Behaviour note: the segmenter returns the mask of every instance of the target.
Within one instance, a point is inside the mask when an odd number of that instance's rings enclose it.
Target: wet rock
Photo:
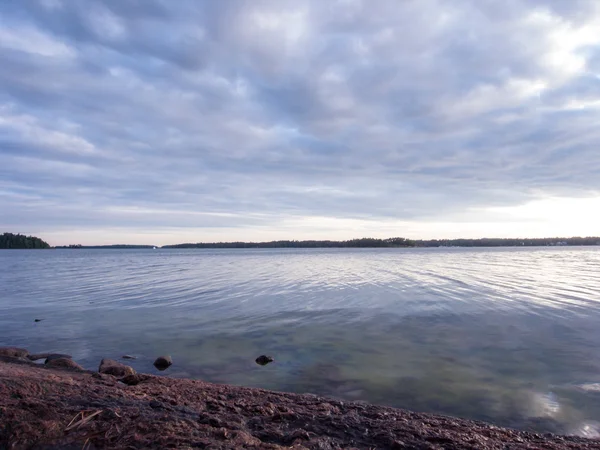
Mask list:
[[[124,377],[129,375],[133,375],[136,373],[134,369],[129,366],[123,364],[116,361],[109,359],[105,358],[101,361],[98,372],[106,374],[111,375],[118,377]]]
[[[71,355],[63,354],[58,354],[54,353],[52,354],[48,354],[45,361],[45,364],[47,364],[53,360],[58,359],[72,359],[72,357]]]
[[[38,323],[36,322],[40,322],[45,319],[34,319],[34,322]]]
[[[123,377],[120,381],[123,383],[130,386],[134,386],[150,378],[149,376],[141,374],[133,374]]]
[[[27,357],[29,353],[27,349],[14,347],[0,347],[0,356],[5,356],[15,358],[23,358]]]
[[[156,359],[154,363],[154,365],[157,369],[161,371],[165,370],[172,365],[172,358],[168,355],[164,356],[161,356]]]
[[[51,355],[51,353],[43,353],[39,354],[31,354],[27,355],[27,359],[28,359],[31,361],[37,361],[42,359],[46,359],[47,357]]]
[[[95,372],[91,374],[91,378],[92,377],[96,379],[107,381],[109,380],[113,380],[115,379],[111,376],[104,374],[96,372]]]
[[[74,369],[83,371],[85,369],[75,362],[70,358],[66,358],[55,358],[48,361],[44,364],[48,367],[61,368]]]
[[[274,361],[274,360],[272,357],[264,355],[262,355],[255,359],[255,361],[256,363],[262,366],[266,365]]]
[[[123,354],[122,359],[125,359],[134,360],[138,358],[135,356],[128,355],[124,355]]]

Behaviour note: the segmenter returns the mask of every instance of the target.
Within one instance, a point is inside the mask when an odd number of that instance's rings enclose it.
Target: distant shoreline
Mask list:
[[[413,240],[402,238],[377,239],[371,238],[354,239],[344,241],[322,240],[284,240],[264,242],[238,242],[186,243],[162,246],[146,245],[131,245],[125,244],[90,246],[81,245],[59,246],[53,247],[57,249],[168,249],[246,249],[269,248],[422,248],[445,247],[534,247],[557,246],[600,246],[600,237],[556,237],[554,238],[498,238]]]

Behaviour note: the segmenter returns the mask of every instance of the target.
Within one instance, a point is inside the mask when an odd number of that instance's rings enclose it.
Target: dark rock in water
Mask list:
[[[118,377],[124,377],[129,375],[133,375],[136,373],[134,369],[129,366],[123,364],[116,361],[109,359],[105,358],[101,361],[98,372],[106,374],[111,375]]]
[[[55,358],[48,361],[44,364],[48,367],[74,369],[83,371],[84,369],[70,358],[62,357],[58,357],[60,358]]]
[[[172,365],[172,358],[168,355],[166,356],[161,356],[156,359],[154,363],[154,365],[157,369],[161,371],[165,370]]]
[[[134,360],[138,358],[135,356],[128,355],[124,355],[123,354],[122,359],[127,359]]]
[[[46,357],[45,364],[47,364],[53,360],[58,359],[72,359],[72,357],[71,355],[63,354],[59,354],[51,353],[53,354],[48,354]]]
[[[44,319],[34,319],[34,322],[40,322]]]
[[[272,357],[264,355],[261,355],[255,360],[257,364],[261,365],[262,366],[266,365],[274,361],[274,360]]]
[[[150,378],[149,376],[141,374],[133,374],[122,378],[120,381],[127,385],[134,386]]]
[[[29,353],[27,349],[22,348],[10,347],[0,347],[0,356],[5,356],[15,358],[23,358],[27,357]]]

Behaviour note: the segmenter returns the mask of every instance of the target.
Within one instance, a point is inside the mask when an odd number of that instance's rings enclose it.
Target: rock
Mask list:
[[[34,319],[34,322],[40,322],[44,319]]]
[[[264,355],[262,355],[255,359],[257,364],[261,365],[262,366],[266,365],[274,361],[274,360],[272,357]]]
[[[83,371],[84,369],[70,358],[61,357],[49,360],[44,364],[49,367],[61,368],[74,369]]]
[[[27,349],[14,347],[0,347],[0,356],[5,356],[15,358],[23,358],[27,357],[29,353]]]
[[[165,370],[172,365],[172,358],[168,355],[164,356],[161,356],[156,359],[154,363],[153,363],[156,368],[161,371]]]
[[[118,377],[124,377],[129,375],[133,375],[137,372],[131,367],[110,359],[105,358],[101,361],[98,372],[106,374],[111,375]]]
[[[122,378],[120,381],[125,384],[130,386],[134,386],[150,378],[149,376],[141,374],[131,374],[133,375],[128,375]]]
[[[129,355],[124,355],[123,354],[122,359],[129,359],[133,360],[137,359],[137,357]]]
[[[36,361],[42,359],[46,359],[49,355],[50,357],[51,353],[43,353],[39,354],[31,354],[27,355],[27,359],[28,359],[31,361]]]
[[[102,380],[106,380],[113,377],[107,376],[109,375],[99,373],[97,372],[93,372],[91,375],[91,377]]]
[[[27,355],[27,358],[31,361],[37,361],[41,359],[45,359],[45,361],[46,365],[49,361],[53,359],[64,358],[72,359],[71,355],[64,354],[48,353],[42,353],[40,354],[31,354]]]
[[[71,355],[63,354],[58,354],[54,353],[52,354],[48,354],[45,361],[45,364],[47,364],[53,360],[58,359],[72,359],[72,357]]]

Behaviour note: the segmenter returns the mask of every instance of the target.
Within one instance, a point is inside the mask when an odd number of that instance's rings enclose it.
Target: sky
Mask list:
[[[53,245],[130,243],[160,245],[187,242],[293,239],[345,239],[363,237],[453,238],[600,235],[600,3],[596,0],[292,0],[213,0],[5,0],[0,2],[0,230],[38,235]]]

